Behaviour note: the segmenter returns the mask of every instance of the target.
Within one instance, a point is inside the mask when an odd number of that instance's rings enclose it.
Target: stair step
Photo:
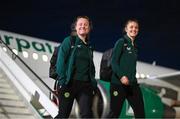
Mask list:
[[[0,106],[4,106],[15,107],[25,107],[25,106],[24,102],[23,102],[19,100],[20,101],[16,100],[0,100]]]
[[[0,119],[35,119],[39,118],[38,114],[35,113],[28,104],[25,103],[20,95],[18,94],[19,92],[15,89],[14,88],[9,81],[12,81],[10,80],[9,80],[5,73],[4,74],[1,68],[0,69]]]
[[[14,90],[10,88],[0,88],[0,93],[15,94]]]
[[[15,100],[20,100],[18,96],[16,95],[4,94],[0,94],[0,99]]]
[[[0,79],[0,83],[7,83],[7,81],[5,79],[1,78]]]
[[[0,73],[0,78],[4,77],[2,76],[4,75]],[[1,69],[0,71],[1,73]]]
[[[0,88],[10,88],[11,86],[9,84],[5,83],[0,83]]]
[[[29,108],[23,108],[19,107],[21,108],[17,107],[0,107],[0,113],[9,114],[20,114],[29,115],[32,113],[27,109]]]
[[[12,114],[6,114],[0,113],[0,119],[35,119],[33,115],[26,115]]]

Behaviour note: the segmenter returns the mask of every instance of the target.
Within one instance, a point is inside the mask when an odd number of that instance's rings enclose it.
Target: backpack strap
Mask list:
[[[67,62],[70,55],[72,51],[75,46],[76,40],[76,36],[72,36],[71,34],[70,39],[70,43],[71,47],[70,45],[70,51],[68,52],[68,56],[65,60],[65,64]]]
[[[58,75],[57,76],[56,69],[56,64],[58,51],[60,46],[56,46],[58,47],[55,47],[53,54],[50,60],[50,64],[49,73],[49,77],[54,78],[52,79],[56,79]]]
[[[121,54],[119,58],[120,59],[122,55],[125,51],[127,47],[127,40],[125,39],[123,39],[123,46]]]
[[[76,36],[71,35],[70,38],[71,49],[72,48],[74,48],[76,41]]]

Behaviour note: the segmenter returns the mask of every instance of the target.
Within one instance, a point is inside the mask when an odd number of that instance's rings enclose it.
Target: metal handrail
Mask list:
[[[8,49],[12,54],[12,58],[14,61],[17,57],[19,59],[22,64],[23,62],[23,65],[35,76],[38,80],[39,78],[39,80],[50,92],[51,93],[57,97],[57,96],[54,92],[42,79],[29,67],[19,56],[15,54],[12,50],[1,38],[0,36],[0,43],[3,43],[4,44],[7,49],[8,47]]]

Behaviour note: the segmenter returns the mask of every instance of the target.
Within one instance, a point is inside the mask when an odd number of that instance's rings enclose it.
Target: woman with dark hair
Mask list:
[[[113,117],[114,118],[118,118],[120,115],[124,101],[125,101],[126,98],[134,112],[135,118],[143,118],[145,117],[144,110],[144,105],[142,93],[140,89],[139,85],[135,76],[136,74],[137,51],[137,48],[135,42],[137,34],[138,36],[139,28],[139,24],[137,20],[135,19],[130,19],[126,22],[124,30],[125,34],[125,35],[117,41],[113,49],[112,59],[111,64],[113,72],[110,89],[111,99],[111,109]]]
[[[86,16],[78,16],[75,20],[71,27],[72,31],[71,35],[65,38],[62,43],[59,49],[58,54],[57,63],[56,63],[58,78],[58,83],[60,88],[59,91],[59,113],[56,118],[68,118],[70,114],[74,100],[75,98],[77,101],[79,106],[80,112],[80,116],[83,118],[89,118],[93,117],[92,111],[92,107],[93,89],[95,89],[97,85],[97,83],[95,79],[95,69],[93,61],[93,52],[91,47],[89,43],[89,36],[90,32],[92,29],[92,25],[90,19]],[[72,42],[71,40],[73,40],[74,44],[72,47]]]

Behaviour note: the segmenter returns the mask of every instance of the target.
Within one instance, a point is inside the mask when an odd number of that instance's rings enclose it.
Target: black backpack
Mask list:
[[[56,81],[58,74],[56,72],[56,63],[58,55],[58,51],[60,47],[60,44],[57,48],[56,46],[52,56],[50,60],[49,74],[49,77],[55,79]],[[70,36],[71,49],[72,48],[73,48],[75,44],[75,38],[77,37],[73,36]]]
[[[50,77],[53,79],[55,79],[53,92],[55,92],[53,93],[57,95],[55,97],[51,92],[49,96],[49,97],[51,101],[55,103],[57,105],[59,105],[59,101],[57,97],[59,93],[58,86],[58,82],[57,78],[58,74],[56,72],[56,63],[58,55],[58,51],[60,47],[60,44],[57,48],[56,46],[52,56],[50,60],[49,74],[49,78]],[[71,36],[70,38],[71,48],[71,52],[74,47],[75,45],[75,38],[76,38],[75,36]],[[67,56],[67,58],[66,61],[68,58]]]
[[[57,76],[56,69],[56,64],[58,52],[60,46],[56,47],[55,48],[53,54],[50,61],[49,75],[49,77],[50,77],[54,79],[56,79],[58,75]]]
[[[112,55],[113,49],[113,48],[106,50],[103,54],[100,65],[100,79],[104,81],[110,82],[112,73],[111,62]]]
[[[113,48],[106,50],[103,54],[100,65],[100,79],[104,81],[109,82],[111,81],[112,71],[111,62],[113,50]],[[127,46],[128,45],[125,46],[124,44],[123,48],[123,52],[122,53],[124,52]],[[125,42],[124,43],[125,45]]]

